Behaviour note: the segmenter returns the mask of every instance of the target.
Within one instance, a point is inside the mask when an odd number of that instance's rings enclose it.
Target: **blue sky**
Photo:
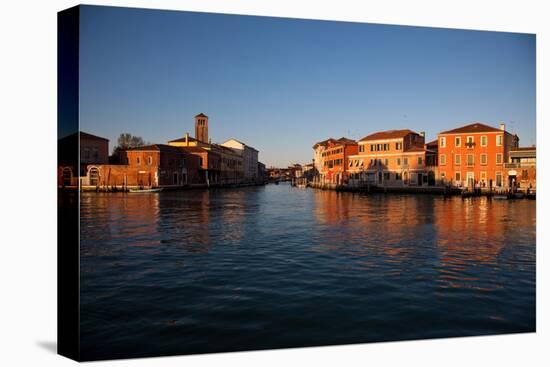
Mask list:
[[[84,6],[81,14],[80,75],[80,130],[109,138],[111,150],[119,134],[126,131],[153,143],[165,143],[188,132],[194,134],[194,115],[202,112],[210,116],[210,135],[215,142],[236,138],[260,150],[260,160],[268,165],[283,166],[296,162],[305,163],[312,161],[312,144],[327,138],[344,136],[357,139],[376,131],[405,128],[426,132],[428,141],[434,139],[438,132],[479,120],[497,127],[500,122],[506,123],[508,130],[519,135],[521,145],[535,145],[536,106],[535,101],[535,36],[527,34],[460,30],[200,13]]]

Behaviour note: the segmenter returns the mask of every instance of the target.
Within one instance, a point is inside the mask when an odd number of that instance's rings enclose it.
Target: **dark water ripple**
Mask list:
[[[526,200],[516,201],[467,200],[425,196],[368,196],[322,191],[293,189],[286,184],[231,190],[171,192],[150,195],[130,194],[81,194],[81,312],[82,352],[85,359],[114,358],[303,346],[535,331],[535,202]]]

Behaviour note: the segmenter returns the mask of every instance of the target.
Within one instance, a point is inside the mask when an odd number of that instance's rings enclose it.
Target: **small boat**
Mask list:
[[[506,194],[494,194],[493,197],[493,199],[498,200],[506,200],[508,199],[508,195]]]
[[[163,188],[151,188],[147,189],[129,189],[129,192],[132,193],[151,193],[158,192],[162,191]]]
[[[525,196],[526,195],[522,192],[516,192],[514,195],[515,198],[519,199],[523,199]]]

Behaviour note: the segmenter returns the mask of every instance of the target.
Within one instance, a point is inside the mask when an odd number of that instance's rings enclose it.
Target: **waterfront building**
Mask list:
[[[358,145],[356,141],[343,137],[339,139],[328,139],[326,147],[321,154],[321,159],[323,163],[320,173],[322,183],[343,184],[347,182],[348,176],[347,172],[349,167],[347,163],[349,156],[356,155],[358,152]]]
[[[58,170],[58,186],[77,186],[79,177],[86,176],[88,170],[88,166],[92,164],[107,164],[109,159],[108,152],[108,146],[109,140],[105,138],[81,131],[80,132],[69,135],[59,140],[58,145],[58,155],[61,157],[69,157],[69,160],[65,162],[61,161]],[[80,165],[76,160],[72,160],[73,152],[79,151],[79,157]]]
[[[519,138],[505,130],[505,125],[500,123],[500,129],[477,122],[465,126],[442,132],[438,134],[438,162],[439,178],[456,186],[460,187],[503,188],[507,186],[505,179],[506,172],[504,165],[508,161],[510,151],[518,146]]]
[[[250,183],[254,183],[258,181],[258,150],[239,141],[235,139],[229,139],[220,145],[232,149],[242,157],[243,167],[243,177],[245,182]]]
[[[520,190],[525,192],[528,190],[531,192],[536,190],[536,147],[518,147],[510,149],[508,163],[505,163],[504,168],[505,168],[506,180],[508,187]]]
[[[433,144],[425,144],[425,133],[418,133],[407,129],[376,132],[360,139],[358,143],[359,148],[357,153],[348,157],[347,165],[349,171],[350,185],[366,184],[380,186],[432,186],[436,184],[435,174],[437,165],[436,157],[438,151],[431,148]]]
[[[332,138],[328,139],[317,143],[312,147],[314,151],[314,161],[315,169],[319,172],[323,171],[324,164],[323,153],[327,148],[329,144],[330,141],[334,142],[336,140]]]
[[[266,166],[264,163],[260,162],[258,162],[258,168],[257,166],[258,176],[258,182],[260,183],[264,183],[267,181]]]
[[[153,144],[119,151],[119,164],[92,164],[88,165],[86,176],[80,178],[82,187],[130,188],[135,187],[178,187],[193,184],[200,184],[201,180],[198,174],[199,158],[177,147],[163,144]]]
[[[208,133],[208,116],[202,113],[195,116],[195,138],[191,137],[188,132],[181,138],[169,141],[168,144],[172,146],[185,148],[194,147],[203,149],[213,153],[213,155],[208,157],[214,161],[218,160],[214,155],[219,156],[219,169],[216,162],[214,166],[217,172],[211,172],[216,178],[217,183],[222,184],[238,184],[244,182],[244,170],[243,157],[240,153],[233,149],[219,144],[213,144],[209,138]],[[209,171],[204,173],[206,177],[210,177],[210,167]]]

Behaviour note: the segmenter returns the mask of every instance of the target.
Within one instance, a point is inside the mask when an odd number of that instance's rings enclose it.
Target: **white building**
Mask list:
[[[221,145],[232,149],[243,157],[243,162],[244,180],[250,182],[256,182],[258,179],[258,150],[243,143],[235,139],[230,139],[221,144]]]

